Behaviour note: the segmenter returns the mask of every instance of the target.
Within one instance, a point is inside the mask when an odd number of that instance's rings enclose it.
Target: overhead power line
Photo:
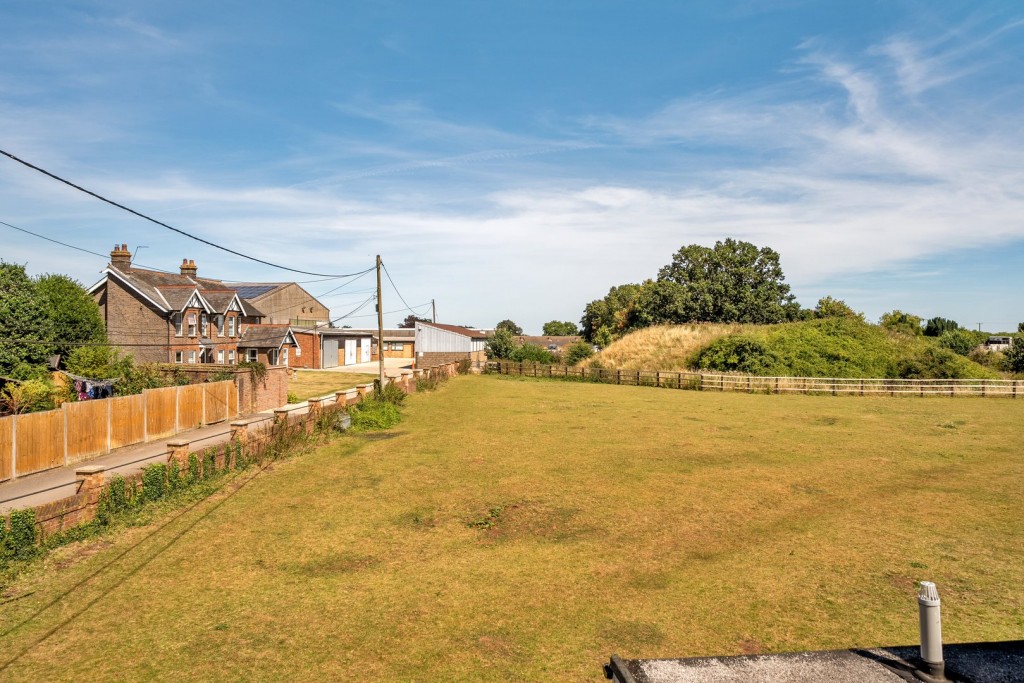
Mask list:
[[[399,291],[388,271],[385,264],[381,261],[381,265],[392,287],[402,302],[410,312],[414,315],[416,315],[416,311],[411,307],[408,304],[404,298]]]
[[[7,151],[0,149],[0,153],[18,163],[104,202],[138,217],[191,239],[239,257],[282,270],[318,277],[348,277],[360,274],[365,271],[346,274],[331,274],[314,272],[293,268],[275,263],[246,254],[182,230],[105,197],[18,157]]]

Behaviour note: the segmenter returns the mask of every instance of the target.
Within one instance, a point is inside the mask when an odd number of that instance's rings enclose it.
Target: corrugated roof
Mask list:
[[[486,338],[490,336],[488,333],[478,330],[459,326],[435,323],[420,322],[419,325],[432,327],[473,338]]]

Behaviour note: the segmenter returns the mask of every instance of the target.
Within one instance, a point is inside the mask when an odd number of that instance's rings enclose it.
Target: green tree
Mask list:
[[[397,327],[407,329],[412,329],[416,327],[416,322],[431,322],[431,320],[429,319],[418,317],[413,314],[409,314]]]
[[[513,334],[508,329],[502,328],[498,328],[485,345],[485,353],[489,359],[511,359],[516,347]]]
[[[0,261],[0,375],[27,377],[33,375],[33,367],[45,369],[46,359],[52,354],[50,322],[37,294],[36,285],[26,274],[24,266]]]
[[[1011,346],[1005,353],[1005,358],[1006,368],[1012,372],[1019,373],[1024,373],[1024,332],[1015,337]]]
[[[563,356],[563,362],[568,365],[575,365],[581,361],[591,357],[594,353],[592,345],[584,340],[580,340],[566,347]]]
[[[604,298],[593,301],[586,305],[581,322],[581,333],[586,340],[605,346],[598,339],[599,330],[605,330],[601,335],[608,338],[608,343],[628,328],[628,320],[634,301],[642,289],[642,285],[634,284],[627,284],[613,287]]]
[[[924,331],[924,336],[937,337],[941,337],[944,333],[954,331],[960,329],[959,324],[955,321],[939,317],[933,317],[927,321]]]
[[[968,356],[978,345],[978,341],[976,335],[969,330],[953,329],[944,332],[938,339],[939,345],[952,351],[962,356]]]
[[[64,275],[58,274],[46,274],[36,279],[36,293],[47,317],[47,326],[54,342],[53,352],[66,355],[74,348],[83,343],[105,342],[106,338],[105,328],[98,305],[79,283]]]
[[[522,335],[523,331],[521,327],[517,325],[514,321],[507,319],[499,322],[496,326],[495,330],[507,330],[512,336]]]
[[[675,282],[683,287],[686,300],[685,321],[761,323],[766,324],[795,319],[800,310],[784,279],[779,254],[768,247],[759,248],[750,243],[731,239],[717,242],[713,248],[695,244],[680,248],[673,256],[671,263],[660,269],[657,280]]]
[[[883,314],[880,319],[879,324],[883,327],[893,331],[914,336],[923,334],[922,323],[923,318],[898,310],[893,311]]]
[[[856,318],[863,321],[865,316],[851,308],[845,301],[828,296],[820,298],[814,311],[816,318]]]
[[[511,352],[509,359],[518,362],[531,362],[543,364],[553,364],[557,361],[557,357],[551,352],[536,345],[527,343],[517,347]]]
[[[568,321],[561,321],[553,320],[544,324],[542,330],[542,334],[548,336],[571,336],[579,334],[579,330],[576,324]]]
[[[691,310],[691,301],[685,286],[671,280],[648,280],[643,283],[628,312],[627,324],[630,330],[662,324],[680,324],[690,320]]]

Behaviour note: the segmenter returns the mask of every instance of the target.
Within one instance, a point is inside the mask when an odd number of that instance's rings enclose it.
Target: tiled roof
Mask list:
[[[239,348],[279,348],[289,334],[290,328],[286,325],[250,325],[245,330],[238,344]]]
[[[157,304],[172,310],[181,310],[196,289],[217,313],[224,313],[237,292],[243,306],[243,314],[247,316],[263,317],[263,313],[254,305],[235,287],[228,285],[221,281],[208,278],[195,278],[185,275],[155,271],[134,267],[126,273],[110,265],[111,270]],[[279,285],[264,285],[272,289]]]

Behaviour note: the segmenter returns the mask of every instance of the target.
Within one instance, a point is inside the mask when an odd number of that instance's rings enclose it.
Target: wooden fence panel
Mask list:
[[[227,385],[234,383],[229,381],[222,381],[198,385],[203,387],[205,396],[204,403],[204,424],[209,424],[225,420],[229,417],[228,413],[227,392]]]
[[[107,452],[108,448],[108,412],[110,399],[104,400],[90,400],[63,404],[62,410],[66,413],[67,435],[67,464],[78,462],[89,457]]]
[[[17,450],[17,475],[20,476],[64,465],[64,413],[62,409],[16,416],[15,424],[15,435]]]
[[[142,394],[107,399],[109,400],[111,410],[110,431],[110,445],[112,449],[139,443],[146,441],[146,402]]]
[[[178,417],[177,430],[181,431],[200,427],[203,421],[203,405],[204,385],[200,384],[182,386],[178,388]]]
[[[144,390],[143,395],[145,402],[147,436],[150,440],[174,435],[177,430],[177,386],[164,388]]]
[[[14,417],[2,417],[0,420],[0,481],[11,478],[12,474],[12,458],[14,427]]]

